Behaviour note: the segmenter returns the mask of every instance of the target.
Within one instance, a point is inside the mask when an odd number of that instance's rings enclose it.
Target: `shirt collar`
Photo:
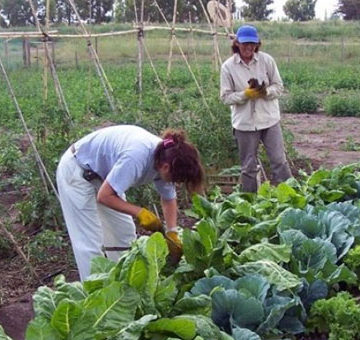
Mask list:
[[[241,63],[245,65],[247,65],[241,58],[239,53],[235,53],[234,56],[235,63],[241,64],[239,63]],[[258,61],[258,53],[254,53],[253,59],[250,61],[250,65],[251,64]]]

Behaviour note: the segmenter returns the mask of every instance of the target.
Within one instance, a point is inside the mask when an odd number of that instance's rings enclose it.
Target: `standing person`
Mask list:
[[[166,130],[160,138],[139,127],[130,125],[120,125],[104,128],[89,134],[73,144],[61,158],[56,174],[61,206],[72,245],[81,280],[85,279],[90,273],[90,262],[93,257],[103,255],[102,248],[104,244],[107,257],[115,261],[119,258],[121,249],[126,249],[136,237],[133,217],[137,219],[140,226],[151,231],[162,231],[161,221],[149,210],[126,201],[125,192],[131,187],[135,187],[152,181],[161,198],[161,204],[166,225],[165,234],[171,255],[177,257],[181,256],[182,246],[177,234],[177,209],[175,183],[184,183],[190,192],[201,191],[204,175],[197,149],[186,140],[185,133],[181,130]]]
[[[261,44],[256,27],[248,25],[243,25],[238,30],[232,45],[233,55],[223,63],[221,70],[221,84],[220,97],[224,103],[231,106],[232,125],[239,151],[241,166],[241,177],[243,190],[247,192],[257,192],[257,176],[258,168],[257,155],[260,140],[263,144],[269,159],[272,173],[272,179],[274,183],[279,183],[291,177],[291,172],[286,159],[283,138],[280,123],[280,113],[278,99],[283,90],[283,84],[275,61],[269,54],[259,51]]]

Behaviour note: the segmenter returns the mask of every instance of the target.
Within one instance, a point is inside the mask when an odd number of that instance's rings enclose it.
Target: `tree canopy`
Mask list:
[[[269,19],[269,15],[273,13],[273,10],[268,8],[269,5],[273,4],[274,0],[244,0],[245,5],[241,7],[241,14],[246,20],[250,20],[251,21],[256,20],[260,21]]]
[[[308,21],[314,19],[315,15],[315,7],[317,0],[288,0],[283,7],[284,13],[291,19],[295,21]]]
[[[344,20],[359,20],[360,18],[360,0],[338,0],[338,9],[337,7],[336,13],[340,14],[342,15]]]

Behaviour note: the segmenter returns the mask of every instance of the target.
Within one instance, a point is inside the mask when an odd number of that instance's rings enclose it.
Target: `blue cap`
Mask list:
[[[257,30],[254,26],[248,25],[244,25],[238,28],[236,36],[238,42],[241,43],[249,43],[247,42],[254,43],[259,43],[260,40],[259,39],[258,35]]]

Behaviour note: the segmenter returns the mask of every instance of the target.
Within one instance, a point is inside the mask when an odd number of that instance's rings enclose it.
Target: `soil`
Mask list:
[[[33,274],[25,260],[19,256],[13,247],[6,253],[0,253],[0,271],[1,275],[0,288],[0,324],[5,330],[7,334],[15,340],[23,340],[27,324],[34,316],[32,301],[32,295],[40,285],[46,285],[51,287],[54,276],[63,273],[68,281],[78,280],[78,276],[72,255],[70,245],[59,249],[49,249],[49,254],[42,256],[43,260],[31,264],[35,274]],[[346,117],[329,117],[322,113],[315,114],[284,114],[282,118],[282,124],[284,128],[291,131],[294,136],[294,146],[300,158],[292,163],[293,174],[300,168],[313,170],[322,167],[330,169],[338,165],[344,165],[360,161],[360,118]],[[1,184],[0,189],[0,207],[7,212],[7,216],[11,221],[12,232],[17,236],[17,241],[20,246],[26,244],[36,232],[35,226],[25,229],[19,222],[14,203],[21,200],[26,193],[16,191],[11,186]],[[191,226],[192,221],[183,217],[181,224]],[[301,339],[327,339],[323,336],[304,337]],[[1,183],[6,183],[5,175],[1,174]]]

